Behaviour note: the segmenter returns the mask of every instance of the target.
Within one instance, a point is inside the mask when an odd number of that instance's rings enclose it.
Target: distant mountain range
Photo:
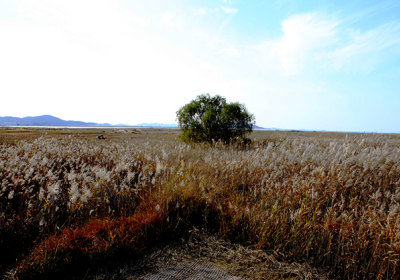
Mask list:
[[[87,122],[67,120],[63,120],[59,118],[49,115],[42,115],[44,116],[26,117],[21,118],[8,116],[4,117],[0,117],[0,125],[19,125],[23,126],[27,125],[30,126],[78,126],[97,127],[97,126],[101,127],[114,126],[129,126],[162,127],[178,127],[178,125],[174,124],[147,123],[142,123],[137,125],[119,124],[114,125],[107,123],[101,123]]]
[[[113,125],[108,123],[101,123],[87,122],[67,120],[63,120],[59,118],[49,115],[41,115],[43,116],[27,117],[20,118],[16,117],[10,117],[8,116],[4,117],[0,117],[0,125],[17,125],[26,126],[24,125],[31,126],[75,126],[98,127],[106,127],[110,126],[111,127],[115,126],[119,127],[124,126],[147,127],[153,127],[176,128],[180,126],[174,124],[152,123],[141,123],[136,125],[120,124]],[[254,126],[254,129],[264,129],[258,126]]]
[[[109,123],[101,124],[90,122],[74,121],[68,120],[68,121],[49,115],[42,115],[44,116],[28,117],[21,118],[15,117],[0,117],[0,125],[21,125],[44,126],[111,126]]]

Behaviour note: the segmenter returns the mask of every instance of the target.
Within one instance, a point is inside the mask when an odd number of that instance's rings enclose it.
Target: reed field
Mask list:
[[[188,145],[177,140],[179,129],[104,130],[80,130],[22,129],[0,128],[0,268],[2,277],[12,279],[50,278],[85,264],[102,264],[105,260],[123,255],[138,256],[153,246],[167,244],[194,227],[205,228],[219,238],[245,246],[255,246],[265,252],[272,252],[288,262],[306,263],[313,267],[323,269],[331,279],[400,279],[399,263],[400,257],[400,139],[399,135],[301,132],[256,131],[251,135],[252,143],[247,146],[215,144],[211,145]],[[105,134],[106,140],[97,140],[94,135]]]

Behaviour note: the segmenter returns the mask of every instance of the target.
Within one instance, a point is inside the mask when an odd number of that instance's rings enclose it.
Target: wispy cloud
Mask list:
[[[202,15],[204,15],[214,13],[219,11],[219,8],[215,7],[217,8],[202,8],[198,9],[198,12]]]
[[[201,14],[206,14],[207,13],[207,9],[205,8],[202,8],[198,9],[198,12]]]
[[[165,12],[163,16],[158,23],[158,25],[165,29],[169,31],[172,31],[173,28],[176,27],[180,26],[180,23],[176,23],[173,18],[172,14],[168,11],[166,12]]]
[[[236,49],[232,48],[227,48],[223,49],[223,51],[224,53],[232,56],[236,56],[238,55],[238,51]]]
[[[222,23],[218,29],[218,32],[220,35],[228,23],[232,20],[232,17],[228,17],[230,18],[225,19]]]
[[[392,51],[399,53],[400,41],[400,24],[394,22],[382,25],[364,32],[351,30],[347,31],[347,43],[345,38],[341,40],[342,45],[331,51],[326,51],[319,54],[319,59],[324,63],[328,63],[336,70],[356,70],[366,72],[372,71],[375,65],[389,56]]]
[[[375,65],[387,57],[387,52],[395,47],[400,46],[400,23],[396,22],[388,23],[362,32],[359,30],[354,30],[343,24],[343,20],[331,17],[324,14],[320,14],[316,13],[294,15],[282,22],[282,28],[283,34],[280,38],[266,41],[254,47],[257,53],[255,60],[261,60],[266,68],[273,67],[280,70],[285,75],[290,75],[299,74],[308,67],[315,69],[314,67],[336,70],[346,70],[368,72],[372,70]]]
[[[342,22],[348,23],[352,22],[356,22],[360,20],[364,20],[369,19],[374,16],[381,13],[395,8],[399,6],[399,2],[395,1],[387,0],[383,1],[376,1],[376,4],[358,11],[347,16],[342,18]]]
[[[221,6],[221,8],[225,13],[230,14],[235,14],[239,11],[238,10],[237,8],[233,8]]]
[[[283,36],[273,41],[266,41],[261,44],[254,47],[258,52],[260,56],[265,63],[272,65],[279,66],[283,74],[290,75],[296,74],[303,70],[308,61],[313,58],[315,52],[325,47],[333,44],[337,41],[336,34],[336,30],[337,22],[325,19],[315,13],[309,14],[295,15],[283,21],[282,26]]]

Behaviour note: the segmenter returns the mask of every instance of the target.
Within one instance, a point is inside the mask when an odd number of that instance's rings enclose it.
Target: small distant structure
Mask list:
[[[105,138],[102,134],[95,137],[98,139],[105,139]]]

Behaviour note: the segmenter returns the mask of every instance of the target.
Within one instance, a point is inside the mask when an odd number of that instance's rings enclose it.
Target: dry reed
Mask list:
[[[399,210],[400,192],[400,138],[376,134],[345,137],[295,136],[291,134],[277,133],[265,141],[254,141],[250,147],[243,148],[216,143],[212,146],[188,145],[172,141],[142,141],[97,142],[65,137],[58,139],[41,137],[32,142],[24,141],[0,145],[0,257],[5,266],[14,266],[14,278],[28,278],[53,273],[82,260],[93,262],[127,251],[139,253],[143,248],[172,239],[193,226],[203,226],[222,237],[243,244],[256,244],[260,249],[282,253],[287,261],[304,261],[315,267],[328,269],[331,277],[358,279],[388,279],[399,278],[400,230]],[[8,262],[10,254],[16,261]]]

